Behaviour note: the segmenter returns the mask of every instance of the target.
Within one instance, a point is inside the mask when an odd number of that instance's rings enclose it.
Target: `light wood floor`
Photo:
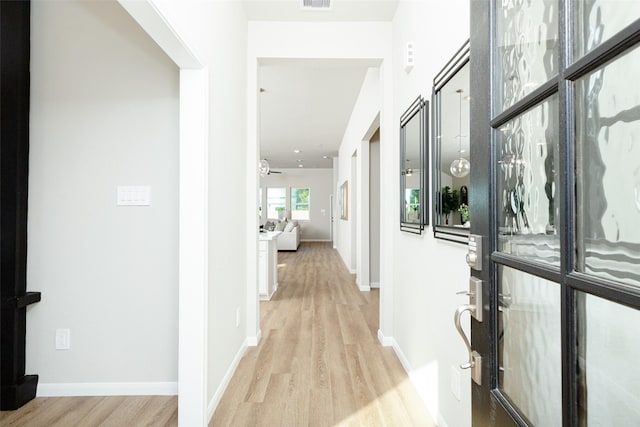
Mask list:
[[[279,252],[279,288],[271,301],[261,303],[261,325],[263,336],[259,346],[248,350],[231,381],[209,425],[238,427],[253,426],[286,427],[323,426],[434,426],[392,349],[381,347],[377,339],[379,295],[377,291],[360,292],[335,250],[323,243],[304,243],[297,252]],[[153,396],[138,397],[37,398],[18,410],[0,412],[0,426],[59,427],[122,426],[177,426],[177,397]]]
[[[83,427],[102,426],[106,427],[141,426],[178,426],[177,396],[111,396],[109,397],[72,397],[50,398],[37,398],[31,401],[16,411],[0,411],[0,426],[51,427]]]
[[[259,346],[248,350],[231,381],[211,421],[211,426],[434,426],[416,392],[392,349],[382,347],[377,340],[379,291],[360,292],[355,284],[353,275],[349,274],[337,252],[326,243],[305,243],[295,252],[279,252],[278,259],[279,288],[271,301],[261,303],[261,326],[263,337]]]

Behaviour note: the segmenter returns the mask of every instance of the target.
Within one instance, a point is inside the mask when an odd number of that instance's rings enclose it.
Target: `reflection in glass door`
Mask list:
[[[482,374],[489,378],[473,388],[473,422],[475,426],[501,425],[581,426],[628,426],[640,421],[640,372],[635,362],[640,351],[635,325],[640,321],[640,86],[633,80],[640,71],[640,1],[611,0],[544,0],[532,2],[495,0],[488,2],[472,2],[471,65],[478,94],[471,102],[471,145],[480,147],[472,152],[471,195],[486,206],[473,216],[472,233],[486,236],[486,269],[471,273],[491,286],[486,286],[484,324],[472,322],[472,347],[491,362]]]

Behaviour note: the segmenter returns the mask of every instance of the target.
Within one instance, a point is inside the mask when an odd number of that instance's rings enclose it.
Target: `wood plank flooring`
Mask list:
[[[279,252],[279,288],[271,301],[261,302],[261,322],[263,337],[259,346],[248,350],[231,381],[209,425],[238,427],[253,426],[286,427],[323,426],[434,426],[392,349],[381,347],[377,339],[379,295],[377,291],[360,292],[336,251],[325,243],[303,243],[297,252]],[[101,397],[37,398],[18,410],[0,412],[0,426],[56,427],[127,426],[177,426],[177,396]]]
[[[377,340],[379,299],[379,291],[360,292],[336,251],[325,243],[303,243],[297,252],[278,252],[279,287],[271,301],[261,302],[261,326],[263,337],[258,347],[249,349],[242,360],[215,413],[209,426],[435,426],[392,349],[382,347]]]
[[[105,427],[144,426],[173,427],[178,425],[177,396],[110,396],[108,397],[72,397],[38,398],[31,401],[16,411],[0,411],[0,426],[49,427],[83,427],[100,426]]]

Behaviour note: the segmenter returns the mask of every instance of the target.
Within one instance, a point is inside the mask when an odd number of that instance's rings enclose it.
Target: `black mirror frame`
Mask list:
[[[432,138],[433,142],[432,187],[433,196],[432,203],[432,220],[434,236],[436,238],[464,244],[468,244],[468,240],[470,232],[469,229],[439,224],[438,218],[442,204],[442,197],[440,185],[441,181],[441,139],[437,137],[441,132],[440,124],[441,116],[439,116],[440,108],[440,99],[438,95],[445,85],[465,66],[470,62],[470,40],[467,40],[434,78],[433,82],[432,101]]]
[[[421,96],[419,96],[402,115],[400,119],[400,214],[400,230],[415,234],[421,234],[425,228],[429,223],[426,206],[429,204],[429,177],[428,170],[429,160],[428,137],[429,133],[428,124],[428,114],[429,102]],[[420,173],[420,193],[419,222],[410,222],[406,220],[405,198],[406,178],[404,172],[404,168],[406,157],[406,148],[405,127],[417,114],[419,118],[420,130],[420,151],[419,155],[420,159],[419,165]]]

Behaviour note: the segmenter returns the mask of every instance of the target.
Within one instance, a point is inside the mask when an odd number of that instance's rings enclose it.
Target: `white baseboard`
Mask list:
[[[253,336],[247,337],[247,345],[250,347],[254,347],[258,345],[261,339],[262,332],[259,330],[257,336]]]
[[[391,345],[394,351],[402,365],[410,380],[420,395],[418,387],[415,376],[413,373],[414,372],[407,358],[400,347],[395,338],[391,337],[385,339],[389,339],[392,343]],[[421,396],[426,409],[429,414],[433,420],[437,420],[437,427],[446,427],[447,425],[441,415],[439,410],[437,408],[435,413],[429,410],[429,406],[424,396]]]
[[[382,346],[387,347],[392,346],[395,341],[392,337],[385,337],[381,330],[379,328],[378,333],[378,339]]]
[[[448,427],[448,425],[444,419],[441,415],[440,413],[438,416],[437,422],[437,426],[440,427]]]
[[[369,292],[371,290],[370,286],[365,286],[359,285],[358,287],[360,291],[365,292]]]
[[[380,287],[380,283],[378,282],[370,282],[370,288],[373,289],[379,289]]]
[[[389,338],[391,341],[391,346],[396,354],[407,374],[411,377],[412,368],[408,360],[401,349],[396,341],[392,336],[391,338]]]
[[[261,294],[259,295],[259,299],[262,301],[267,301],[271,300],[271,299],[277,290],[278,286],[278,283],[276,283],[275,287],[269,295]]]
[[[357,274],[357,270],[355,269],[349,268],[350,275],[351,274]]]
[[[210,422],[217,407],[223,395],[227,388],[230,381],[247,349],[249,339],[247,337],[239,349],[222,379],[207,408],[207,423]]]
[[[153,382],[139,383],[135,383],[39,383],[37,387],[37,397],[68,397],[91,396],[135,396],[158,395],[178,395],[178,382]]]

